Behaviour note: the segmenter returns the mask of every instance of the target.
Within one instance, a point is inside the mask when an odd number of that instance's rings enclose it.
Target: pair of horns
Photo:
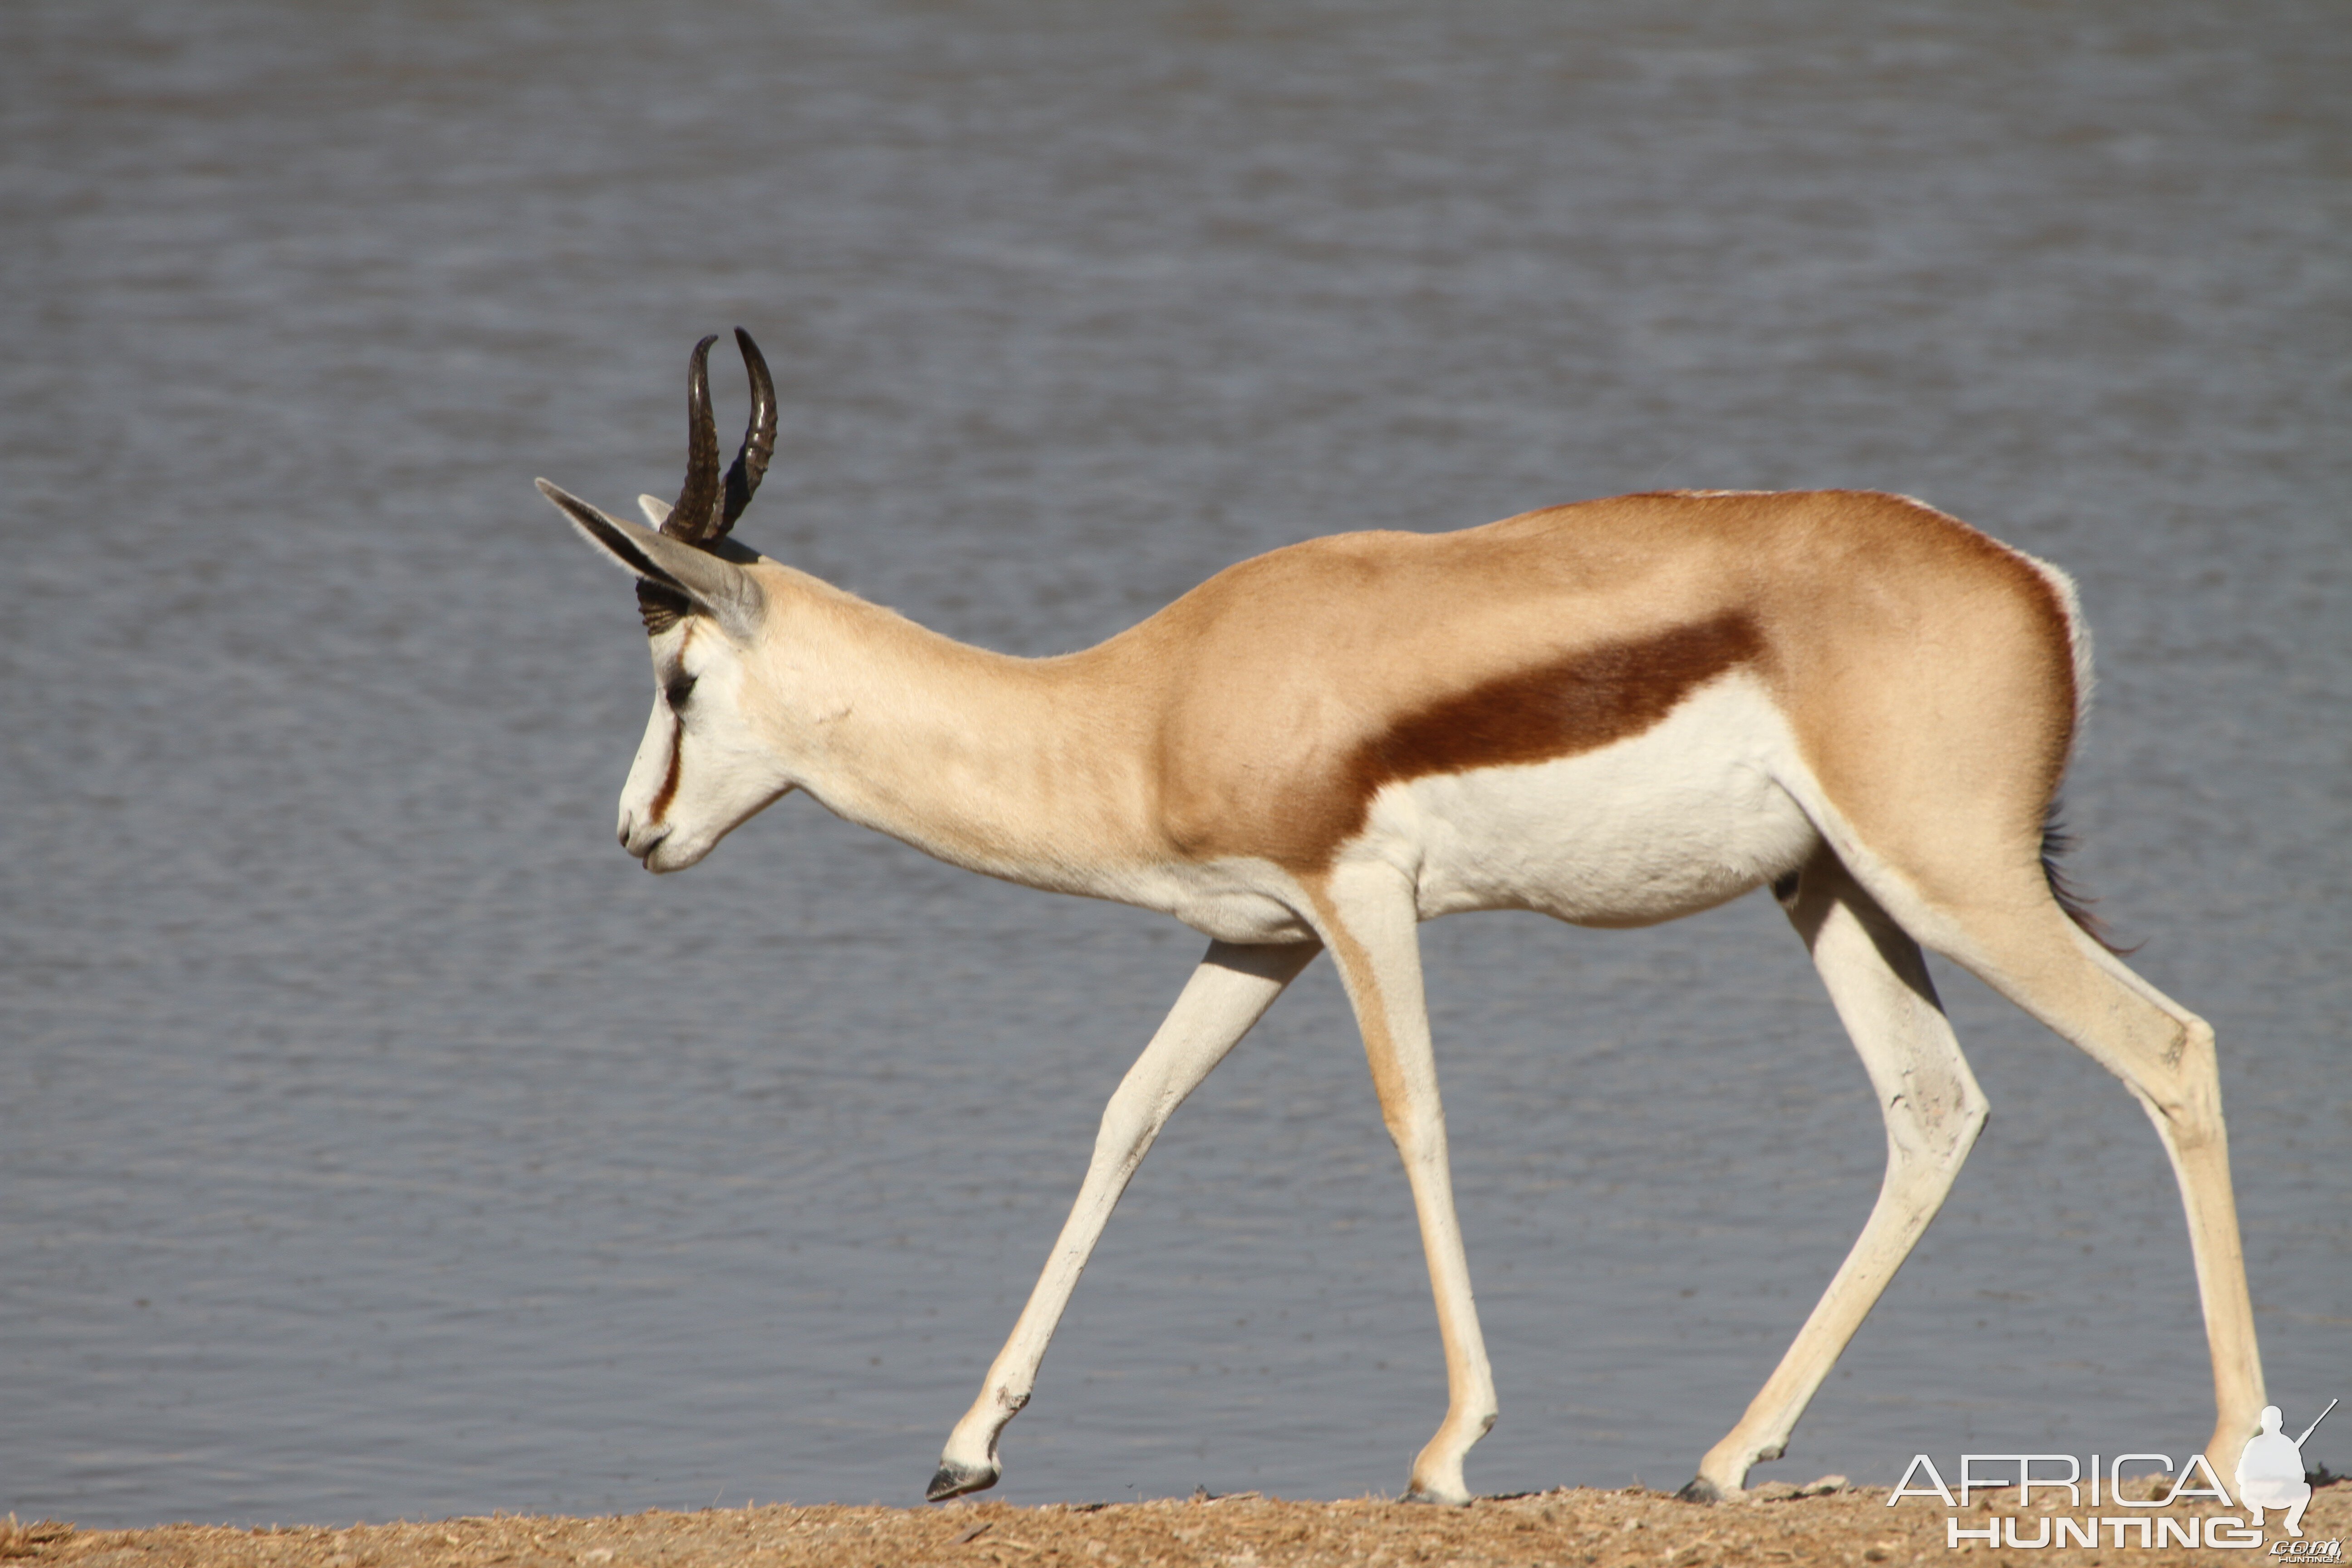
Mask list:
[[[772,377],[761,353],[751,336],[740,327],[734,331],[751,384],[751,410],[739,451],[721,482],[718,462],[718,440],[711,409],[707,360],[717,335],[705,336],[696,346],[690,359],[688,402],[689,461],[683,487],[661,531],[686,542],[704,546],[728,534],[758,488],[772,457],[776,433],[776,404]]]
[[[684,484],[660,531],[687,543],[706,549],[728,534],[758,488],[772,457],[776,430],[776,404],[772,378],[763,356],[750,334],[739,327],[734,331],[751,387],[751,411],[740,448],[722,482],[718,467],[718,439],[711,410],[707,360],[717,335],[706,336],[697,344],[690,358],[688,399],[689,459]],[[640,613],[649,635],[658,635],[688,611],[685,596],[659,584],[641,580],[636,586]]]

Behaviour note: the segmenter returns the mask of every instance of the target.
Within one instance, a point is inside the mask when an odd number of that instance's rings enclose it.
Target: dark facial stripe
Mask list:
[[[648,825],[656,825],[661,822],[677,792],[680,780],[683,730],[682,720],[674,716],[669,759],[665,781],[648,807]]]

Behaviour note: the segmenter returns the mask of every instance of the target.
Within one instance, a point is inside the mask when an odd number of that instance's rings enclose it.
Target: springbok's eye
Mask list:
[[[681,674],[668,682],[665,689],[665,698],[674,712],[681,712],[689,699],[697,681],[696,676]]]

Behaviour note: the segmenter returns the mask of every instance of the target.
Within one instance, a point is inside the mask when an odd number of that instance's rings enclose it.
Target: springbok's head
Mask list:
[[[753,405],[740,449],[721,481],[706,360],[715,335],[699,342],[689,361],[689,465],[677,500],[667,507],[652,496],[638,499],[653,529],[621,521],[541,479],[536,484],[592,544],[635,577],[640,611],[651,645],[657,691],[647,727],[622,795],[617,830],[622,846],[654,872],[681,869],[699,860],[725,834],[789,790],[793,782],[748,708],[750,673],[767,607],[759,575],[763,559],[727,536],[762,479],[773,451],[777,409],[769,369],[752,339],[740,328],[735,332],[751,382]]]

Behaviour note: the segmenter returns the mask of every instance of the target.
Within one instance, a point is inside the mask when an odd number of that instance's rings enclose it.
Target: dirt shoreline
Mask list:
[[[250,1530],[183,1524],[129,1531],[85,1531],[59,1522],[0,1522],[0,1560],[99,1568],[664,1568],[685,1563],[796,1568],[959,1564],[1028,1568],[1060,1563],[1093,1568],[1259,1568],[1315,1564],[1580,1564],[1598,1568],[1884,1564],[1983,1561],[1981,1542],[1948,1545],[1948,1517],[1974,1531],[2004,1515],[2016,1516],[2023,1543],[2033,1541],[2048,1516],[2115,1516],[2126,1510],[2036,1503],[2021,1513],[2007,1493],[1992,1493],[1958,1510],[1911,1496],[1890,1507],[1883,1488],[1794,1496],[1780,1495],[1704,1508],[1637,1488],[1611,1492],[1568,1489],[1446,1509],[1367,1499],[1315,1503],[1244,1495],[1095,1505],[1023,1507],[983,1501],[929,1508],[786,1505],[582,1519],[510,1515],[341,1528],[308,1526]],[[2095,1548],[1998,1549],[2008,1563],[2174,1565],[2296,1561],[2272,1551],[2285,1537],[2273,1514],[2263,1547],[2232,1551],[2138,1547],[2136,1533]],[[2305,1540],[2315,1543],[2352,1536],[2352,1486],[2317,1489],[2304,1521]],[[2193,1504],[2128,1512],[2188,1520],[2216,1510]]]

